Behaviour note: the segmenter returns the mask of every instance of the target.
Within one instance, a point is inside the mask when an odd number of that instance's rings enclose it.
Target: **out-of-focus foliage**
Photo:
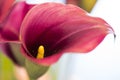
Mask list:
[[[16,80],[14,76],[14,74],[13,71],[14,73],[13,68],[13,64],[8,57],[7,58],[4,54],[0,53],[0,80]]]
[[[90,12],[94,6],[97,0],[80,0],[79,5],[79,6],[88,12]]]

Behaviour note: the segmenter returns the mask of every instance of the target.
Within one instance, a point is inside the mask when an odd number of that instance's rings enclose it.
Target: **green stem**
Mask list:
[[[26,60],[25,64],[26,62],[25,66],[26,64],[26,69],[30,78],[30,80],[38,80],[36,79],[43,75],[48,71],[49,67],[50,66],[45,66],[37,64],[31,61],[26,59]]]

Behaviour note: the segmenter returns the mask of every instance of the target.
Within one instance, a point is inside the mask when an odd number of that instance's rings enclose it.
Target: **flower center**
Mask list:
[[[39,59],[43,59],[44,57],[44,52],[45,54],[44,47],[45,46],[41,45],[38,47],[38,52],[36,58]]]

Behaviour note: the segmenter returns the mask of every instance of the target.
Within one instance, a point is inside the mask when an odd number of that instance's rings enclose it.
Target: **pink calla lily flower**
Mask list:
[[[22,44],[22,49],[23,55],[25,55],[29,60],[39,64],[46,65],[50,65],[58,61],[61,56],[66,52],[74,52],[85,53],[89,52],[97,47],[105,37],[106,35],[110,33],[114,33],[113,29],[111,27],[107,22],[100,18],[94,17],[89,16],[87,12],[76,6],[68,4],[69,5],[57,3],[45,3],[36,6],[29,11],[24,20],[21,27],[20,32],[20,37]],[[44,57],[40,59],[41,58],[37,58],[37,56],[39,52],[39,47],[41,46],[45,48],[41,48],[44,50]]]
[[[28,4],[24,1],[20,1],[18,2],[14,2],[10,8],[11,9],[7,12],[9,13],[5,12],[7,13],[6,18],[4,18],[0,24],[0,43],[1,49],[7,56],[8,54],[8,58],[9,56],[13,61],[14,62],[18,64],[19,64],[19,62],[15,57],[15,53],[16,55],[21,52],[17,52],[16,54],[11,47],[11,44],[9,43],[14,43],[20,45],[21,42],[19,40],[19,33],[21,25],[22,22],[24,18],[27,13],[33,6],[34,5],[30,5]],[[17,50],[19,50],[18,48]]]
[[[17,2],[12,6],[10,11],[9,12],[7,16],[1,24],[0,22],[0,40],[1,42],[14,41],[18,41],[19,39],[19,32],[21,24],[25,16],[29,10],[30,8],[31,10],[32,5],[30,5],[26,4],[23,0],[22,2]]]
[[[3,21],[7,14],[8,14],[9,10],[13,4],[15,0],[0,0],[0,23]]]
[[[71,4],[78,5],[81,0],[66,0],[67,4]]]

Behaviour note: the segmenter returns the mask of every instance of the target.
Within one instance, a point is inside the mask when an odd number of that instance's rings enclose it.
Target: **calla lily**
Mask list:
[[[66,0],[66,3],[69,4],[79,5],[79,2],[82,0]]]
[[[21,27],[20,33],[20,37],[22,44],[22,49],[23,55],[25,55],[27,59],[36,63],[39,64],[47,66],[52,64],[58,61],[61,56],[66,52],[74,52],[85,53],[89,52],[97,47],[100,43],[105,37],[106,35],[110,33],[114,33],[113,29],[110,26],[107,22],[100,18],[94,17],[89,16],[87,12],[76,6],[68,4],[69,5],[57,3],[45,3],[36,6],[29,11],[24,20]]]
[[[21,24],[24,18],[27,13],[33,6],[34,5],[30,5],[23,1],[20,2],[15,2],[11,7],[6,17],[3,22],[0,23],[0,42],[1,50],[10,57],[13,61],[14,62],[18,64],[20,64],[18,63],[22,60],[19,59],[23,57],[20,57],[20,55],[22,56],[20,52],[19,46],[20,48],[19,33]],[[13,46],[13,44],[15,48],[14,50],[12,46]],[[18,52],[16,51],[15,50],[15,49],[19,51]],[[11,42],[13,43],[10,43]],[[23,62],[22,63],[23,65]]]
[[[14,41],[18,41],[19,39],[19,32],[22,21],[24,18],[26,14],[29,10],[30,8],[31,10],[32,5],[29,5],[24,2],[18,2],[16,3],[12,6],[10,11],[7,16],[8,17],[3,20],[5,21],[0,24],[0,40],[1,42]]]
[[[0,23],[3,21],[9,11],[10,8],[14,2],[14,0],[0,0]]]

